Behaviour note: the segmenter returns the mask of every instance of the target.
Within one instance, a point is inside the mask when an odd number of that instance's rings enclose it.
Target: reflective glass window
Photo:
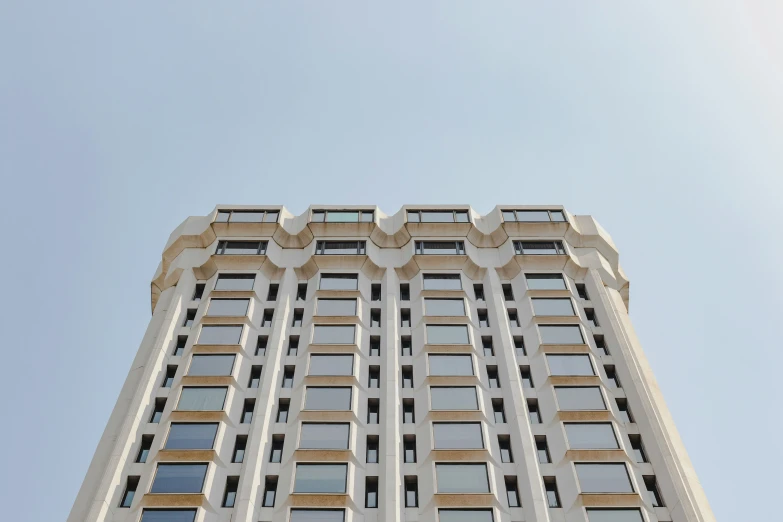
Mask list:
[[[431,316],[465,316],[465,307],[463,299],[449,299],[427,298],[425,300],[425,314]]]
[[[471,355],[433,355],[432,353],[429,357],[429,375],[436,376],[466,376],[474,375]]]
[[[231,345],[240,343],[243,327],[240,325],[203,325],[198,340],[198,344],[215,345]]]
[[[346,493],[347,464],[297,464],[294,488],[294,492],[299,493]]]
[[[228,355],[226,354],[217,355],[205,354],[194,354],[192,359],[187,375],[192,376],[227,376],[231,375],[236,356],[233,354]]]
[[[586,387],[555,387],[555,390],[559,408],[562,411],[587,410],[605,410],[606,408],[602,394],[599,387]]]
[[[595,375],[590,359],[590,356],[586,354],[547,354],[546,356],[551,376],[588,376]]]
[[[535,315],[540,316],[571,316],[575,315],[572,303],[569,298],[533,298],[532,301]]]
[[[158,464],[154,480],[150,492],[154,493],[201,493],[208,465],[203,463],[193,464],[162,464]]]
[[[312,344],[353,344],[355,339],[355,325],[315,325]]]
[[[353,355],[347,354],[314,354],[310,356],[310,362],[308,375],[317,376],[328,376],[349,375],[353,375]]]
[[[177,410],[188,411],[218,411],[223,409],[227,392],[227,387],[184,387],[179,399]]]
[[[349,449],[350,423],[303,423],[301,430],[299,447],[303,449]]]
[[[249,299],[211,299],[210,302],[207,313],[208,316],[246,316],[249,304]]]
[[[581,332],[581,328],[577,325],[539,325],[539,330],[543,344],[584,344],[584,339]]]
[[[484,449],[481,423],[477,422],[473,423],[433,423],[434,445],[435,449]]]
[[[306,387],[305,410],[339,410],[343,411],[351,409],[351,403],[352,387]]]
[[[467,325],[426,325],[427,339],[427,344],[469,344],[468,329]]]
[[[431,408],[434,410],[478,410],[478,401],[476,387],[430,387],[431,397]]]
[[[437,489],[438,493],[490,493],[486,464],[468,464],[436,463],[436,473]]]
[[[164,449],[186,450],[197,449],[212,449],[213,447],[218,428],[218,423],[172,423],[169,432]]]

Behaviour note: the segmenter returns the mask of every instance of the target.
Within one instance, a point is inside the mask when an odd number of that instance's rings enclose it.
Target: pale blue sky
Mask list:
[[[169,233],[188,215],[207,214],[216,203],[283,204],[297,214],[311,203],[377,204],[389,214],[405,203],[469,203],[482,213],[499,203],[565,205],[573,213],[594,215],[614,237],[631,284],[631,317],[719,521],[772,520],[783,489],[780,474],[781,271],[781,194],[783,186],[783,5],[780,1],[703,0],[522,2],[405,1],[383,6],[365,2],[48,1],[6,0],[0,3],[0,207],[6,235],[2,267],[4,295],[0,303],[3,338],[2,391],[6,407],[0,437],[4,451],[0,490],[4,519],[21,522],[65,519],[150,317],[149,283]]]

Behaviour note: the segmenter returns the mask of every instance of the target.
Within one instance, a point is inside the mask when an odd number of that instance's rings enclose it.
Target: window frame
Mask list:
[[[455,421],[448,420],[444,421],[431,421],[432,450],[441,451],[466,450],[482,450],[486,449],[486,443],[483,422],[481,421]],[[443,447],[438,447],[438,440],[436,426],[440,425],[447,425],[449,426],[460,425],[460,427],[467,426],[474,426],[478,427],[478,433],[480,440],[480,447],[449,448]]]
[[[513,243],[514,251],[516,255],[534,255],[538,256],[551,255],[567,255],[568,251],[565,246],[565,242],[559,239],[545,240],[547,239],[526,239],[524,240],[514,240]],[[528,248],[526,252],[524,246],[525,243],[541,245],[548,244],[552,245],[551,249]],[[555,250],[555,253],[548,252],[544,253],[534,253],[538,250]]]
[[[564,209],[501,209],[501,216],[504,223],[568,223],[568,218]],[[538,220],[531,220],[519,219],[519,214],[531,213],[534,212],[546,212],[548,217],[548,221]],[[552,219],[552,213],[559,213],[563,216],[563,220]],[[514,219],[510,220],[506,219],[506,213],[514,213]]]
[[[320,209],[312,209],[310,213],[310,223],[321,223],[325,224],[334,223],[348,224],[353,223],[371,223],[375,222],[374,209]],[[356,221],[350,220],[343,220],[329,221],[329,213],[341,214],[342,213],[356,213],[357,217]],[[322,219],[315,219],[316,214],[322,216]],[[369,214],[369,219],[363,219],[366,214]]]
[[[306,367],[307,371],[306,376],[328,377],[352,377],[355,375],[356,367],[356,359],[354,353],[314,352],[309,354]],[[328,357],[337,358],[342,360],[350,357],[350,373],[312,373],[312,369],[313,357]]]
[[[319,462],[298,461],[294,463],[294,469],[292,491],[295,494],[326,495],[344,495],[348,494],[347,486],[349,478],[349,469],[348,462],[339,462],[337,461]],[[342,467],[345,471],[342,486],[342,491],[297,491],[297,485],[300,466],[317,467],[325,467],[329,466],[334,467]]]
[[[206,312],[204,315],[206,317],[247,317],[248,312],[250,307],[250,298],[236,298],[214,297],[210,297]],[[212,306],[216,301],[223,302],[229,301],[238,302],[245,302],[246,304],[245,308],[243,313],[239,314],[217,314],[212,312]]]
[[[268,223],[279,223],[280,210],[270,209],[217,209],[213,223],[222,223],[231,224],[240,223],[245,224]],[[234,213],[239,214],[262,214],[262,218],[261,221],[232,221]],[[267,216],[271,214],[275,214],[274,220],[267,220]],[[219,219],[221,214],[228,214],[228,216],[225,220]]]
[[[366,240],[317,240],[315,248],[315,255],[366,255]],[[338,250],[346,250],[353,249],[349,245],[355,243],[355,252],[329,252],[329,247],[338,245],[339,244],[345,244],[345,248],[341,248]],[[337,250],[339,249],[335,248],[333,249]]]
[[[481,399],[479,395],[478,387],[474,385],[446,386],[437,385],[435,386],[429,386],[429,392],[428,396],[429,404],[429,411],[481,411]],[[476,408],[436,408],[434,404],[432,392],[433,389],[473,389],[476,403]]]
[[[214,255],[228,255],[243,256],[266,255],[268,244],[268,240],[263,240],[243,239],[239,240],[235,239],[219,239]],[[258,243],[255,253],[236,253],[226,252],[228,246],[233,243]]]
[[[559,411],[609,411],[608,403],[601,386],[597,385],[578,386],[576,385],[557,385],[553,387],[555,401]],[[588,408],[572,409],[563,409],[560,403],[560,399],[557,391],[560,389],[597,389],[603,404],[603,409]]]
[[[433,255],[437,256],[450,255],[455,255],[462,256],[466,255],[465,244],[464,240],[416,240],[414,247],[414,255]],[[434,245],[453,245],[453,252],[439,252],[439,250],[448,250],[446,249],[428,247],[427,244]]]
[[[415,210],[406,210],[406,223],[425,224],[467,224],[471,223],[468,209],[417,209]],[[422,214],[445,214],[450,212],[452,215],[452,221],[422,221]],[[457,218],[461,215],[465,215],[465,220],[463,221]],[[410,218],[415,215],[415,219]]]

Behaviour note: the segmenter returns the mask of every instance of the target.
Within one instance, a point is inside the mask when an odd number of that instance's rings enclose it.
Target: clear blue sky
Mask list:
[[[631,316],[719,521],[772,520],[781,495],[781,294],[781,194],[783,190],[783,5],[780,1],[720,0],[625,2],[400,2],[382,6],[375,2],[52,1],[6,0],[0,3],[0,208],[4,225],[1,388],[5,404],[0,440],[4,451],[0,489],[5,520],[34,522],[65,519],[150,317],[149,283],[169,233],[188,215],[207,214],[216,203],[283,204],[298,214],[311,203],[368,203],[393,214],[404,203],[469,203],[482,213],[499,203],[564,204],[573,213],[593,214],[614,237],[631,284]]]

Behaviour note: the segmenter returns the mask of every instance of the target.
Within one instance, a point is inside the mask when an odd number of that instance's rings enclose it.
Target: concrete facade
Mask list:
[[[337,207],[315,206],[297,217],[282,207],[220,206],[207,216],[187,218],[171,235],[151,285],[152,318],[67,521],[72,522],[185,522],[286,522],[290,520],[371,522],[492,520],[496,522],[712,522],[714,517],[630,322],[628,285],[611,238],[591,216],[573,216],[561,207],[499,206],[483,217],[467,206],[407,206],[391,216],[372,206]],[[167,448],[173,423],[218,424],[213,443],[190,448]],[[303,423],[348,423],[346,440],[310,443],[301,438]],[[444,425],[436,438],[436,423],[473,423],[481,432],[479,447],[459,448],[447,440],[457,428]],[[228,371],[196,371],[193,361],[209,353],[236,356]],[[182,406],[206,388],[226,389],[222,408]],[[477,407],[435,409],[433,393],[453,401],[474,387]],[[194,479],[169,478],[159,465],[206,464]],[[356,289],[323,289],[323,274],[356,274]],[[438,354],[465,355],[466,370],[440,372],[434,369]],[[320,357],[330,369],[316,370],[313,354],[353,354],[349,371],[331,371],[338,358]],[[215,288],[219,277],[232,274],[253,275],[248,289]],[[345,465],[344,488],[318,474],[340,467],[296,468],[306,463]],[[350,406],[343,409],[324,388],[350,388]],[[467,464],[486,465],[486,484],[471,482]],[[441,315],[436,307],[462,302],[465,314]],[[265,490],[272,479],[277,485],[273,506],[264,505]],[[509,502],[506,485],[517,484],[519,508]],[[234,462],[238,437],[247,439],[242,462]],[[368,507],[367,490],[377,485],[377,507]],[[331,315],[329,305],[350,307],[349,315]],[[615,443],[582,433],[613,432]],[[437,273],[459,276],[445,282],[424,279]],[[415,478],[417,505],[405,504]],[[278,423],[280,403],[288,404],[287,420]],[[368,458],[368,443],[377,442],[377,459]],[[176,473],[203,467],[166,467]],[[355,312],[347,301],[325,303],[327,299],[355,300]],[[223,307],[246,313],[214,314]],[[320,400],[335,408],[309,408]],[[655,481],[659,503],[648,490]],[[327,427],[309,427],[320,437]],[[403,411],[411,404],[413,422]],[[252,418],[245,412],[253,401]]]

